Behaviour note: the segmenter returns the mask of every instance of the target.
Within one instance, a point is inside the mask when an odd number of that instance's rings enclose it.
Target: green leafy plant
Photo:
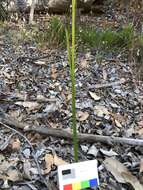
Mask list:
[[[66,37],[64,24],[62,22],[57,16],[53,16],[50,20],[47,25],[42,28],[40,28],[37,26],[33,26],[33,30],[32,31],[33,37],[37,45],[41,47],[47,45],[51,47],[58,47],[56,46],[65,47],[66,45]]]
[[[50,20],[49,27],[49,34],[50,32],[49,39],[51,40],[50,44],[54,43],[52,42],[57,43],[57,45],[65,46],[65,40],[66,42],[65,37],[66,37],[65,34],[65,29],[63,24],[61,20],[56,16],[55,16]]]
[[[127,50],[131,48],[134,37],[133,32],[134,34],[133,29],[131,25],[126,26],[116,31],[112,29],[108,28],[105,30],[95,28],[97,27],[91,26],[81,25],[76,28],[75,38],[77,47],[73,47],[78,49],[82,48],[84,49],[88,48],[92,48],[92,47],[96,49],[100,52],[101,51],[107,52],[110,51],[115,52],[119,52],[123,50]],[[66,37],[65,26],[59,17],[55,16],[54,16],[44,25],[33,25],[31,29],[25,27],[20,29],[20,35],[24,41],[29,41],[29,39],[34,41],[38,47],[42,47],[47,46],[52,48],[55,47],[65,48],[66,46]],[[68,27],[69,38],[71,38],[72,33],[69,29],[71,27],[70,24],[70,20],[68,20],[67,23]],[[68,16],[67,14],[66,19]]]
[[[77,32],[77,36],[79,44],[80,46],[81,44],[85,47],[93,47],[99,50],[110,51],[115,51],[113,52],[119,51],[124,48],[128,49],[131,45],[133,37],[133,29],[131,25],[129,25],[127,26],[122,28],[118,31],[108,28],[105,30],[95,28],[97,27],[89,26],[80,26]]]
[[[66,37],[67,45],[68,55],[68,59],[70,67],[70,74],[72,86],[72,123],[73,137],[74,153],[74,158],[77,163],[78,159],[78,140],[77,135],[76,118],[76,96],[75,79],[75,55],[76,51],[75,44],[75,37],[76,39],[75,30],[76,14],[76,0],[72,0],[72,46],[70,49],[70,35],[69,28],[66,28]]]

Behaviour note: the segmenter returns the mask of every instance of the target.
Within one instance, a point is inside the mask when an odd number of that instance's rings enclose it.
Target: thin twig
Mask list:
[[[25,137],[27,136],[25,136],[20,132],[13,128],[5,124],[0,121],[0,124],[7,128],[15,133],[16,133],[20,136],[27,142],[30,147],[32,151],[32,155],[34,160],[37,167],[37,168],[40,178],[43,182],[47,188],[47,189],[51,190],[49,188],[49,186],[42,175],[41,169],[39,165],[38,161],[35,155],[35,151],[29,140]]]

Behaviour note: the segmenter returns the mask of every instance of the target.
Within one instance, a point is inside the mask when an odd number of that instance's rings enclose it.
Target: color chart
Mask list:
[[[71,184],[64,185],[63,188],[65,190],[79,190],[87,188],[91,188],[98,187],[98,183],[96,178],[94,179],[92,179],[79,182]]]
[[[97,161],[95,160],[90,160],[92,161],[78,162],[80,163],[69,164],[61,166],[58,167],[59,184],[60,190],[81,190],[87,188],[92,188],[99,187],[99,181],[97,167]]]

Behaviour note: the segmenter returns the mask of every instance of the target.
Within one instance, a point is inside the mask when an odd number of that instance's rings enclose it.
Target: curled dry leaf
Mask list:
[[[122,127],[121,123],[117,120],[115,118],[115,123],[118,128],[122,128]]]
[[[140,129],[136,131],[138,135],[139,134],[141,137],[143,134],[143,128]]]
[[[59,109],[60,107],[60,103],[58,102],[54,102],[50,104],[47,104],[46,108],[42,111],[45,113],[51,113]]]
[[[54,155],[54,164],[57,166],[68,164],[68,163],[60,158],[55,154]]]
[[[54,163],[54,159],[53,155],[49,154],[46,154],[44,159],[45,159],[46,168],[45,173],[46,174],[48,174],[51,170]]]
[[[140,135],[141,137],[143,134],[143,121],[142,120],[138,122],[138,126],[136,130],[136,133]]]
[[[143,171],[143,159],[141,159],[140,164],[140,173],[142,173]]]
[[[107,72],[104,68],[103,71],[103,80],[105,80],[106,81],[108,76]]]
[[[135,190],[142,190],[143,188],[143,187],[135,176],[133,176],[129,170],[121,163],[117,160],[112,158],[106,158],[104,162],[104,164],[106,168],[110,173],[111,171],[111,173],[119,183],[129,183],[133,186]]]
[[[138,124],[139,128],[143,128],[143,120],[142,120],[138,122]]]
[[[36,96],[38,102],[45,102],[49,100],[44,96],[40,94],[38,96],[37,94],[37,98]]]
[[[82,59],[80,62],[80,65],[81,69],[84,69],[88,67],[88,61],[86,59]]]
[[[55,80],[56,80],[57,76],[58,76],[56,67],[53,65],[52,64],[51,73],[51,78]]]
[[[5,161],[5,156],[2,154],[0,154],[0,165],[2,161],[3,162],[4,159]]]
[[[111,149],[108,151],[109,150],[100,149],[100,150],[104,155],[109,156],[109,157],[118,155],[116,152]]]
[[[118,121],[121,125],[126,122],[126,116],[124,116],[119,113],[111,113],[111,115],[114,120],[114,121]]]
[[[46,167],[45,174],[48,174],[51,170],[53,165],[59,166],[60,165],[64,165],[68,163],[66,162],[60,158],[55,154],[54,155],[48,154],[45,155],[45,159]]]
[[[40,106],[40,104],[36,102],[32,102],[28,101],[22,102],[18,101],[20,102],[17,102],[14,104],[22,106],[26,108],[27,108],[32,111],[33,110],[35,110],[39,108]]]
[[[96,101],[98,101],[102,98],[100,97],[97,95],[96,94],[96,93],[89,91],[90,96]]]
[[[95,106],[94,109],[94,113],[99,117],[103,117],[105,115],[109,115],[110,113],[106,107],[102,106]]]
[[[7,179],[13,181],[13,182],[18,181],[21,179],[21,175],[19,171],[18,173],[18,170],[11,168],[7,171]]]
[[[0,178],[4,180],[7,180],[16,181],[20,180],[21,176],[20,172],[15,168],[15,163],[13,162],[9,162],[4,160],[1,164],[0,162]]]
[[[12,142],[11,143],[12,149],[16,151],[19,150],[20,150],[21,143],[19,139],[17,137],[15,140],[14,138]]]
[[[45,59],[41,59],[34,62],[36,65],[46,65],[46,60]]]
[[[78,111],[77,114],[77,118],[79,121],[83,121],[87,120],[87,119],[89,116],[88,112],[86,112]]]

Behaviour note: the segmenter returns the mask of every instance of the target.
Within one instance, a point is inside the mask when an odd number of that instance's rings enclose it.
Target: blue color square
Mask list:
[[[94,179],[92,179],[88,182],[90,182],[90,186],[91,188],[94,187],[98,187],[98,183],[96,178]]]

